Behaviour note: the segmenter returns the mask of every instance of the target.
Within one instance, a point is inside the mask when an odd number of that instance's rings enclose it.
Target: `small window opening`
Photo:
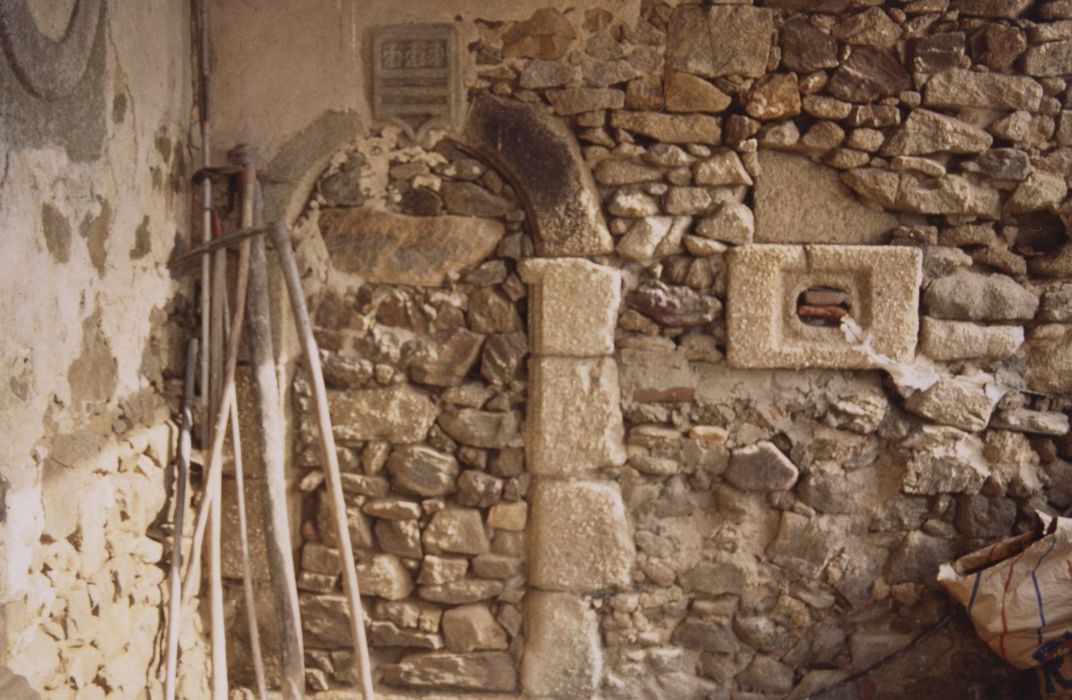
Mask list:
[[[803,291],[797,299],[797,315],[803,323],[816,326],[835,327],[839,325],[842,319],[850,313],[849,297],[846,291],[834,287],[816,286]]]

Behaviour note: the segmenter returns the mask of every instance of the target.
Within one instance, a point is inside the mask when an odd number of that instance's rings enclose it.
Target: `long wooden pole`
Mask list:
[[[247,518],[245,503],[244,474],[240,428],[236,404],[229,413],[231,430],[237,506],[239,523],[239,537],[242,562],[243,586],[255,680],[260,700],[267,700],[266,676],[261,646],[250,555]],[[242,171],[242,205],[241,226],[246,227],[252,225],[256,182],[255,171],[252,166],[247,164]],[[227,310],[225,302],[225,317]]]
[[[178,640],[181,622],[181,585],[182,543],[186,505],[186,490],[191,450],[192,406],[198,363],[198,338],[191,338],[187,345],[187,351],[179,445],[176,469],[176,485],[174,494],[175,512],[172,554],[170,573],[168,624],[166,652],[165,700],[174,700],[178,657]]]
[[[351,634],[355,645],[354,661],[358,671],[359,687],[365,700],[372,700],[374,696],[371,675],[370,663],[358,582],[347,520],[345,504],[325,385],[319,359],[319,354],[300,281],[300,277],[285,225],[280,220],[272,228],[270,233],[280,258],[283,275],[294,314],[296,328],[303,351],[312,384],[317,417],[322,457],[325,466],[331,507],[336,527],[336,536],[343,562],[342,573],[350,611]]]
[[[303,697],[305,682],[303,642],[291,536],[286,505],[286,484],[284,474],[284,424],[280,408],[271,323],[267,257],[264,235],[252,238],[248,310],[251,353],[257,390],[257,412],[264,467],[263,489],[264,497],[264,520],[271,585],[280,636],[282,657],[281,692],[285,700],[298,700]]]

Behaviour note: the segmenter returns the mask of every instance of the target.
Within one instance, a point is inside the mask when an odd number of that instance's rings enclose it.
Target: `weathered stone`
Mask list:
[[[482,287],[474,290],[469,296],[469,306],[466,316],[470,329],[478,333],[504,333],[522,330],[522,323],[517,308],[504,294],[492,287]]]
[[[439,585],[421,586],[418,591],[418,596],[422,599],[430,602],[451,605],[458,605],[469,604],[487,600],[494,598],[502,593],[505,585],[502,581],[482,579],[464,578]]]
[[[1069,419],[1066,414],[1054,411],[1036,411],[1022,408],[1001,410],[994,415],[989,426],[994,429],[1055,436],[1063,436],[1069,432]]]
[[[327,387],[342,389],[359,389],[367,387],[374,379],[374,364],[362,358],[357,358],[333,352],[322,352],[322,369]]]
[[[738,5],[718,5],[706,8],[686,4],[676,9],[670,17],[667,39],[667,64],[672,69],[706,77],[737,75],[748,77],[759,77],[764,74],[774,32],[773,14],[770,10]]]
[[[924,426],[902,443],[907,454],[906,471],[901,489],[908,494],[932,495],[943,493],[977,493],[989,475],[990,471],[982,452],[982,442],[973,435],[951,427],[935,426]]]
[[[527,520],[528,505],[523,501],[509,503],[497,503],[490,508],[487,519],[488,526],[494,529],[504,530],[514,532],[520,532],[524,531]]]
[[[744,187],[732,187],[716,188],[685,186],[674,186],[669,188],[664,197],[664,209],[668,214],[689,216],[700,215],[710,212],[713,208],[727,201],[740,201],[743,197]]]
[[[720,316],[722,309],[718,299],[685,287],[668,285],[658,281],[646,281],[625,296],[626,305],[663,325],[675,327],[687,327],[707,324]]]
[[[947,171],[945,167],[937,160],[929,158],[914,156],[900,156],[894,156],[891,162],[891,168],[895,171],[913,171],[929,177],[939,178],[945,175]]]
[[[1028,386],[1036,391],[1058,394],[1072,394],[1072,325],[1054,324],[1046,324],[1034,329],[1024,347],[1023,352],[1025,359]]]
[[[835,71],[827,86],[827,91],[837,98],[851,102],[869,102],[900,93],[911,88],[910,77],[899,61],[886,51],[870,46],[855,46],[850,49],[850,55]]]
[[[370,625],[369,632],[369,644],[374,647],[404,647],[437,650],[444,648],[443,639],[437,634],[398,628],[395,623],[387,621],[373,620]]]
[[[611,354],[614,349],[614,332],[621,295],[620,273],[612,268],[577,259],[526,261],[520,268],[522,279],[530,285],[529,306],[529,325],[533,350],[536,354],[566,356],[598,356]]]
[[[523,574],[522,559],[518,557],[491,553],[486,553],[477,556],[473,559],[472,568],[474,574],[484,579],[506,580],[519,577]]]
[[[754,118],[765,121],[785,119],[799,114],[801,110],[800,94],[796,73],[770,74],[755,83],[748,96],[745,109],[748,115]]]
[[[398,557],[392,554],[375,554],[370,563],[359,563],[356,568],[360,588],[363,595],[377,596],[390,600],[399,600],[407,597],[414,589],[414,583],[408,571]]]
[[[821,155],[841,145],[845,138],[845,131],[833,121],[819,121],[812,125],[800,140],[798,146],[802,152],[812,155]]]
[[[980,216],[991,219],[1000,219],[1000,196],[997,190],[985,184],[958,175],[949,175],[939,178],[928,177],[908,172],[900,174],[895,209],[924,214],[960,214]]]
[[[307,645],[314,648],[335,648],[352,646],[353,642],[350,629],[348,601],[344,595],[301,595],[299,599],[302,627]]]
[[[855,106],[848,120],[848,125],[854,127],[878,127],[893,126],[901,123],[901,111],[896,107],[891,105],[871,104],[864,104]]]
[[[347,472],[343,472],[340,477],[345,494],[352,494],[380,498],[387,495],[390,485],[384,477],[372,475],[366,475]]]
[[[721,206],[714,215],[703,219],[696,224],[695,233],[700,236],[709,239],[737,245],[743,245],[752,243],[755,232],[755,220],[751,209],[746,204],[729,202]]]
[[[1072,285],[1061,285],[1046,290],[1041,296],[1039,310],[1037,316],[1038,320],[1049,323],[1056,322],[1067,322],[1072,321]]]
[[[802,106],[805,112],[820,119],[827,119],[838,120],[847,118],[851,113],[853,108],[853,104],[825,95],[808,94],[802,99]]]
[[[431,553],[449,552],[475,555],[488,551],[489,545],[479,510],[468,508],[447,508],[434,514],[423,534],[423,544]]]
[[[953,6],[963,15],[1012,19],[1017,17],[1031,4],[1031,0],[953,0]]]
[[[544,256],[596,255],[612,252],[613,244],[601,215],[598,196],[576,140],[568,126],[537,105],[482,95],[473,101],[461,138],[468,146],[488,160],[513,182],[518,190],[525,193],[527,220],[534,233],[536,252]]]
[[[799,471],[789,458],[769,441],[762,441],[753,445],[734,449],[731,454],[729,466],[723,475],[727,482],[739,489],[747,491],[785,491],[792,487],[799,475]]]
[[[699,112],[718,113],[728,108],[732,101],[731,97],[714,85],[700,77],[677,71],[666,71],[663,87],[666,110],[670,112]]]
[[[906,582],[919,583],[929,583],[935,580],[940,566],[954,559],[956,554],[953,542],[947,539],[931,536],[919,531],[914,531],[906,534],[904,538],[891,554],[886,566],[886,580],[893,584]]]
[[[1024,341],[1024,332],[1021,326],[985,326],[970,322],[941,320],[923,316],[921,320],[920,350],[931,359],[939,361],[986,360],[1003,360],[1014,354]]]
[[[496,385],[505,385],[516,379],[524,358],[528,353],[528,338],[525,332],[519,332],[489,335],[485,343],[481,361],[481,375],[490,383]]]
[[[457,502],[462,505],[476,507],[487,507],[496,503],[501,499],[503,487],[502,480],[478,470],[466,470],[458,480],[458,487]]]
[[[462,328],[456,328],[437,333],[431,340],[431,347],[417,357],[407,368],[409,376],[416,382],[427,385],[444,387],[460,385],[467,376],[480,355],[485,337]]]
[[[518,81],[520,87],[527,89],[543,89],[557,87],[571,83],[579,77],[579,71],[577,66],[561,61],[532,60],[527,62],[522,69]]]
[[[965,55],[965,34],[961,32],[949,32],[916,38],[910,41],[911,68],[914,73],[934,74],[946,70],[959,67]]]
[[[459,471],[458,462],[454,457],[423,445],[395,448],[386,465],[392,476],[393,484],[404,492],[422,496],[438,496],[453,492]]]
[[[778,532],[766,550],[766,556],[774,563],[806,579],[817,579],[837,552],[841,547],[834,534],[837,530],[833,516],[821,516],[809,518],[790,511],[784,511],[781,516]]]
[[[529,584],[541,589],[580,592],[626,587],[630,584],[635,551],[618,485],[612,482],[572,481],[553,481],[543,479],[536,481],[531,494],[531,517],[529,527]]]
[[[918,391],[907,398],[903,407],[910,412],[938,423],[973,432],[981,431],[987,427],[994,407],[1001,393],[992,385],[986,383],[984,377],[955,377],[943,376],[933,385],[926,390]]]
[[[804,17],[795,17],[782,25],[780,29],[780,37],[782,53],[782,64],[790,70],[804,74],[827,68],[832,68],[838,65],[836,40],[828,34],[815,27]]]
[[[506,632],[495,620],[487,606],[483,604],[472,604],[450,609],[444,612],[442,619],[443,634],[447,649],[456,652],[468,652],[478,650],[486,650],[507,649],[509,645]]]
[[[1020,183],[1006,202],[1005,207],[1006,213],[1011,214],[1030,212],[1054,208],[1062,202],[1068,191],[1068,186],[1064,177],[1039,171],[1035,171]]]
[[[333,267],[342,271],[358,275],[366,282],[434,287],[441,286],[446,279],[456,277],[461,271],[478,263],[494,251],[506,231],[499,221],[454,216],[416,217],[364,208],[353,209],[342,208],[321,210],[319,224]]]
[[[755,241],[763,243],[880,243],[886,240],[888,233],[897,223],[895,217],[863,206],[840,180],[836,170],[818,165],[803,157],[761,149],[759,156],[761,173],[757,178],[755,190]],[[800,202],[823,202],[823,207],[799,206]]]
[[[620,109],[625,106],[625,93],[621,90],[605,88],[568,88],[548,91],[546,95],[556,114],[568,116],[607,109]]]
[[[1030,77],[978,72],[961,69],[954,69],[937,74],[927,81],[924,91],[924,104],[930,107],[972,108],[1037,111],[1043,94],[1042,86]]]
[[[733,150],[725,149],[718,151],[710,157],[697,163],[693,169],[693,181],[698,185],[716,186],[731,185],[752,185],[753,181],[741,162],[737,154]]]
[[[757,654],[742,673],[738,674],[737,679],[740,684],[747,688],[766,693],[784,694],[789,692],[794,686],[794,671],[793,667],[765,654]]]
[[[1045,43],[1028,48],[1023,58],[1024,73],[1034,76],[1065,76],[1072,72],[1072,40],[1065,40]]]
[[[1018,110],[990,124],[988,130],[999,138],[1014,142],[1018,146],[1024,148],[1043,148],[1048,146],[1054,135],[1056,123],[1053,117],[1043,114],[1032,114],[1023,110]]]
[[[967,537],[979,539],[996,539],[1009,536],[1015,523],[1017,508],[1014,500],[980,495],[963,495],[957,498],[957,510],[954,522],[959,532]]]
[[[365,158],[359,153],[351,152],[347,156],[337,172],[320,180],[317,185],[319,192],[329,204],[338,207],[358,207],[364,203],[365,197],[361,190],[360,183],[362,172],[366,164]]]
[[[419,504],[414,502],[395,498],[381,498],[367,501],[362,507],[362,511],[366,514],[376,518],[383,518],[397,520],[417,520],[421,515],[422,511]]]
[[[707,594],[715,596],[730,593],[735,593],[743,589],[747,582],[747,572],[740,566],[732,562],[707,561],[699,563],[679,576],[682,587],[687,591]]]
[[[929,286],[923,296],[923,306],[928,315],[935,318],[971,321],[1030,321],[1034,316],[1039,304],[1038,298],[1011,278],[997,274],[985,275],[960,268],[951,274],[938,279]]]
[[[535,359],[530,363],[531,382],[529,412],[526,424],[526,450],[532,472],[537,475],[573,475],[606,466],[619,465],[626,461],[623,440],[624,430],[621,418],[617,366],[613,359],[583,359],[544,357]]]
[[[691,221],[688,217],[650,216],[636,221],[619,241],[617,250],[620,255],[633,260],[646,261],[679,251],[683,235]]]
[[[499,449],[507,447],[516,447],[521,445],[521,415],[515,411],[504,412],[486,411],[464,408],[456,411],[446,411],[439,416],[438,424],[450,437],[465,445],[487,449]]]
[[[423,554],[421,543],[420,528],[416,520],[378,520],[373,529],[381,548],[386,552],[401,557],[413,559],[419,559]]]
[[[924,109],[913,109],[900,130],[889,139],[881,150],[882,154],[887,156],[904,155],[916,155],[942,152],[963,153],[983,153],[992,146],[993,138],[983,130],[954,118]]]
[[[514,23],[502,35],[503,46],[501,55],[505,58],[531,58],[545,60],[558,60],[563,58],[568,49],[576,38],[576,31],[567,18],[557,9],[548,7],[536,10],[529,19]]]
[[[654,197],[642,191],[623,188],[615,191],[607,201],[607,209],[612,215],[623,218],[640,218],[656,216],[660,211],[658,203]]]
[[[423,586],[430,585],[440,585],[463,579],[468,571],[468,559],[461,557],[454,557],[427,555],[422,560],[420,572],[418,576],[418,583]]]
[[[720,123],[717,117],[700,114],[683,115],[646,112],[613,111],[610,117],[610,126],[636,133],[666,143],[718,143],[721,135]]]
[[[403,444],[420,442],[424,440],[438,413],[436,406],[422,393],[406,385],[398,385],[389,388],[345,391],[328,391],[328,401],[336,439],[343,443],[373,440],[381,440]]]
[[[1031,174],[1032,168],[1029,157],[1025,151],[1009,148],[996,148],[988,151],[972,161],[968,161],[961,166],[965,170],[996,179],[1023,181]]]
[[[560,593],[531,592],[526,597],[526,648],[522,663],[522,685],[527,695],[538,697],[573,698],[587,698],[597,693],[602,679],[602,649],[598,619],[585,600],[573,595]]]
[[[440,194],[447,210],[450,214],[468,217],[479,217],[498,218],[503,216],[516,207],[514,203],[507,199],[493,193],[473,182],[457,181],[447,181],[442,184]]]
[[[661,171],[632,161],[614,158],[609,158],[598,163],[594,169],[595,180],[603,185],[614,186],[659,181],[662,177]]]
[[[753,245],[731,249],[727,254],[728,271],[727,294],[727,359],[735,367],[874,367],[875,353],[904,362],[910,362],[914,353],[918,319],[918,295],[921,278],[921,256],[918,250],[907,247]],[[871,352],[848,340],[840,330],[803,324],[796,313],[798,296],[821,280],[824,286],[833,286],[848,293],[850,314],[866,335]]]
[[[437,652],[417,654],[404,657],[398,664],[388,665],[384,668],[384,680],[387,684],[429,689],[448,688],[473,691],[510,693],[516,691],[517,679],[513,657],[508,652],[492,651],[463,653]]]
[[[990,23],[982,30],[972,36],[971,48],[976,60],[994,71],[1001,72],[1008,71],[1027,47],[1027,41],[1023,31],[1019,28],[998,23]]]
[[[672,642],[688,649],[719,654],[732,654],[740,650],[740,644],[733,631],[729,619],[707,619],[695,616],[688,616],[677,626],[671,638]]]

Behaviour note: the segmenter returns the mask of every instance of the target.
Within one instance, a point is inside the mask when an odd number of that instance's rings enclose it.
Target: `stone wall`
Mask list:
[[[868,671],[836,691],[847,697],[1026,697],[1035,683],[994,658],[934,584],[938,564],[1029,526],[1034,509],[1057,513],[1070,505],[1067,364],[1070,308],[1067,182],[1070,151],[1066,76],[1072,72],[1064,4],[932,2],[876,6],[839,0],[780,0],[763,6],[644,2],[621,11],[536,9],[525,19],[461,14],[471,110],[455,135],[432,134],[419,147],[390,128],[353,142],[323,174],[300,223],[352,503],[351,515],[382,684],[415,689],[521,691],[547,697],[802,697]],[[331,549],[318,505],[316,453],[304,449],[295,459],[308,473],[301,575],[314,688],[344,683],[349,655]],[[872,667],[936,626],[912,651],[873,671]],[[294,386],[299,417],[307,410],[301,377]],[[498,372],[501,353],[513,364],[508,382]]]
[[[182,325],[193,288],[178,282],[187,272],[168,273],[164,265],[188,222],[189,130],[191,108],[189,14],[185,3],[141,5],[87,0],[48,2],[30,0],[5,3],[0,12],[0,314],[3,323],[0,363],[4,368],[0,405],[0,696],[24,698],[25,683],[49,698],[139,697],[156,685],[163,594],[162,533],[151,525],[167,512],[174,431],[169,422],[186,336]],[[192,681],[185,690],[196,697],[201,676],[195,627],[184,635]]]

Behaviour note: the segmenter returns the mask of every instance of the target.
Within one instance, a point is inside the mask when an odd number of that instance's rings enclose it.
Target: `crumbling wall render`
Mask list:
[[[0,316],[5,322],[0,358],[4,379],[0,392],[0,599],[0,665],[17,674],[46,697],[138,697],[154,684],[162,592],[161,543],[147,536],[166,504],[174,432],[166,399],[182,366],[184,333],[174,322],[192,295],[164,270],[179,230],[188,230],[187,142],[191,100],[187,8],[182,2],[150,7],[94,0],[55,3],[18,0],[0,9],[0,290]],[[183,641],[191,649],[198,636],[191,625]],[[197,695],[200,670],[185,691]],[[199,668],[196,649],[188,655],[191,670]]]

